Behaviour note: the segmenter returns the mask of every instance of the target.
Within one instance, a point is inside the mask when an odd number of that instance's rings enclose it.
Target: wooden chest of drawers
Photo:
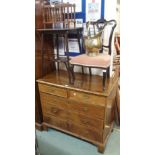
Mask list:
[[[102,91],[102,86],[100,77],[96,76],[92,76],[90,81],[89,76],[85,75],[85,80],[82,81],[82,75],[76,74],[78,80],[72,85],[68,85],[68,79],[65,71],[60,71],[59,74],[55,72],[41,79],[37,80],[39,89],[43,116],[43,127],[46,131],[48,127],[57,129],[64,132],[85,140],[97,145],[99,152],[103,152],[105,147],[106,142],[110,134],[113,127],[114,106],[115,100],[116,91],[117,83],[117,77],[114,78],[107,81],[107,88],[105,92]]]

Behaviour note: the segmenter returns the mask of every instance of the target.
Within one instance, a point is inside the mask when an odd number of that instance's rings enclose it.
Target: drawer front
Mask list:
[[[75,124],[69,123],[69,128],[68,129],[69,131],[78,135],[80,136],[78,137],[86,138],[94,141],[101,142],[102,142],[103,138],[102,139],[103,135],[102,137],[103,134],[101,130],[100,132],[93,130],[89,129]]]
[[[69,116],[70,120],[74,123],[75,122],[77,124],[79,124],[87,127],[94,128],[98,130],[104,129],[103,128],[103,120],[99,119],[90,118],[83,115],[78,114],[74,113],[70,113]]]
[[[51,94],[64,97],[67,97],[67,93],[66,89],[53,86],[51,86],[43,84],[38,84],[39,88],[39,91],[42,92]]]
[[[69,109],[73,111],[75,111],[81,114],[83,114],[93,118],[97,118],[104,119],[105,109],[104,107],[95,105],[88,104],[82,103],[76,101],[70,100],[68,106],[69,104]]]
[[[63,110],[64,109],[60,109],[53,105],[48,105],[48,104],[44,106],[43,109],[44,109],[43,112],[44,114],[48,114],[56,117],[61,118],[67,119],[68,117],[68,112]]]
[[[94,95],[86,93],[75,91],[69,91],[69,97],[70,99],[84,102],[88,103],[97,104],[103,106],[105,105],[105,97],[99,96]]]
[[[101,130],[100,132],[98,131],[92,130],[85,127],[80,126],[72,123],[65,120],[57,119],[56,117],[52,117],[48,115],[45,115],[43,118],[45,123],[52,125],[53,127],[57,127],[63,130],[65,130],[77,135],[77,137],[86,138],[94,141],[101,142],[103,141],[103,133]]]
[[[52,117],[48,115],[45,115],[43,118],[45,123],[47,123],[56,127],[60,128],[64,130],[68,130],[68,124],[66,120],[62,120],[55,118],[57,117]]]
[[[67,110],[68,108],[68,103],[67,99],[60,97],[48,94],[44,93],[40,93],[41,101],[41,102],[43,106],[48,104],[49,105],[54,105],[58,108],[65,109]]]

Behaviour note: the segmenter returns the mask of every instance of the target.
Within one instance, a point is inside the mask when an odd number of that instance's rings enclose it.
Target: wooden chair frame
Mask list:
[[[108,50],[108,54],[111,55],[112,49],[111,50],[112,46],[112,39],[115,27],[116,27],[116,22],[115,20],[111,20],[107,21],[105,19],[101,19],[96,22],[91,22],[92,25],[97,23],[102,24],[104,25],[100,27],[97,28],[100,30],[102,29],[104,32],[105,27],[110,24],[114,24],[113,25],[111,29],[110,35],[108,39],[108,45],[104,45],[103,43],[102,48],[102,52],[103,50],[103,48],[107,48]],[[71,72],[73,81],[74,84],[75,79],[74,70],[74,66],[81,66],[82,68],[82,74],[84,74],[84,70],[83,67],[85,67],[89,68],[89,72],[90,76],[92,75],[91,68],[97,68],[102,69],[106,72],[103,72],[103,90],[105,90],[105,84],[106,78],[109,78],[110,76],[110,66],[106,67],[107,68],[103,67],[91,66],[75,64],[70,64],[71,70],[70,68]]]

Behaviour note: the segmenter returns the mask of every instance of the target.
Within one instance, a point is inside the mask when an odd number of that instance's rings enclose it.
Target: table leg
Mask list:
[[[80,34],[78,30],[77,32],[78,44],[79,45],[80,55],[82,52],[82,48],[80,42]]]
[[[69,53],[68,40],[68,32],[66,32],[65,37],[66,48],[67,60],[69,63]]]
[[[65,36],[66,48],[67,60],[67,64],[68,68],[67,66],[69,80],[69,83],[73,83],[71,81],[71,70],[69,62],[69,53],[68,40],[68,32],[66,32]]]
[[[73,84],[75,80],[74,69],[74,65],[70,65],[70,69],[72,76],[72,82]]]
[[[68,74],[69,80],[70,85],[72,83],[71,78],[71,72],[70,67],[68,62],[63,63],[65,64]]]
[[[56,36],[56,40],[57,44],[56,42],[57,48],[57,59],[59,59],[59,42],[58,33]],[[59,72],[59,62],[57,62],[57,67]]]
[[[44,76],[44,33],[42,33],[41,36],[41,75]]]

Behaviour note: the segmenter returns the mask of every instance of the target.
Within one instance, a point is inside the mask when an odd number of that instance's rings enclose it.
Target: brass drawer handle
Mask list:
[[[90,122],[88,120],[84,120],[82,121],[84,124],[88,124]]]
[[[50,88],[50,91],[54,92],[56,91],[52,88]]]
[[[89,99],[89,96],[85,95],[82,96],[86,99]]]
[[[59,110],[55,108],[53,109],[52,107],[52,112],[55,113],[59,112],[57,111]]]
[[[89,108],[85,107],[84,106],[83,111],[87,112],[85,111],[88,111],[88,109]]]

